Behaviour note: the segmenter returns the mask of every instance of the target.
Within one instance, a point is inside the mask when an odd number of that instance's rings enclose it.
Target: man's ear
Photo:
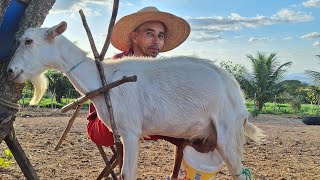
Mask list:
[[[133,32],[130,33],[130,37],[133,43],[137,43],[137,33],[133,31]]]
[[[63,33],[67,28],[67,23],[64,21],[61,22],[57,25],[54,26],[49,29],[48,28],[47,35],[47,39],[51,40],[55,38],[57,36]]]

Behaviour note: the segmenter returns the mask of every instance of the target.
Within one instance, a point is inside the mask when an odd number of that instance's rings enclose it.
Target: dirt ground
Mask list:
[[[87,138],[85,112],[82,112],[80,116],[76,120],[71,130],[59,151],[54,151],[55,146],[66,126],[71,114],[62,115],[56,111],[49,111],[36,113],[26,112],[22,112],[15,122],[16,135],[31,163],[36,170],[40,179],[61,179],[65,180],[78,179],[95,179],[103,168],[104,163],[96,146]],[[261,115],[256,118],[250,118],[250,121],[264,130],[268,136],[267,141],[259,146],[248,140],[245,146],[245,158],[244,165],[250,169],[254,179],[276,179],[287,180],[298,179],[315,180],[320,178],[320,126],[308,126],[303,124],[299,118],[281,116],[265,115]],[[143,141],[141,145],[138,168],[138,179],[164,179],[170,174],[173,161],[173,154],[174,146],[164,141]],[[8,168],[0,168],[0,179],[16,180],[17,179],[25,179],[16,162]],[[232,179],[225,165],[218,174],[217,179]],[[0,156],[3,156],[3,150],[7,147],[3,141],[0,145]],[[34,117],[40,114],[48,117]],[[106,149],[110,154],[110,150]]]

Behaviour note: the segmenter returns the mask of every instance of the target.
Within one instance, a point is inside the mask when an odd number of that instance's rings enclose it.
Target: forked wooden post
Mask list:
[[[77,109],[70,120],[66,129],[59,141],[55,149],[56,151],[62,143],[70,129],[74,120],[79,112],[79,107],[84,103],[86,99],[97,95],[104,92],[105,99],[107,106],[112,129],[113,131],[114,138],[117,151],[117,160],[118,164],[122,165],[123,147],[120,140],[120,136],[117,129],[114,119],[113,112],[109,91],[112,87],[112,83],[108,85],[105,78],[104,71],[101,62],[103,60],[110,43],[111,35],[113,27],[114,26],[118,10],[119,0],[114,0],[113,7],[112,16],[109,24],[108,33],[103,47],[100,56],[97,50],[90,30],[86,21],[85,15],[81,9],[79,12],[90,43],[91,48],[93,52],[98,71],[101,79],[102,84],[102,88],[99,89],[94,92],[90,92],[85,96],[80,98],[76,103],[72,103],[68,105],[61,111],[66,111],[77,105]],[[114,82],[116,84],[114,87],[126,82],[132,82],[136,81],[137,77],[133,76],[131,77],[125,77],[121,80]],[[114,173],[112,178],[117,179],[117,177],[114,177]]]
[[[96,64],[98,69],[102,84],[102,86],[106,86],[107,82],[105,77],[103,68],[101,64],[101,62],[103,59],[109,45],[112,31],[115,21],[118,9],[119,1],[120,0],[114,0],[112,17],[109,24],[108,33],[104,46],[101,54],[104,56],[100,56],[98,52],[97,51],[91,32],[88,26],[84,15],[82,10],[79,11],[80,15],[81,15],[82,21],[87,33],[89,40],[91,48],[93,52]],[[113,133],[114,138],[118,156],[117,156],[119,165],[120,164],[122,164],[123,151],[123,147],[120,140],[120,136],[117,129],[114,119],[112,106],[109,91],[107,91],[104,95],[109,114],[109,116]]]

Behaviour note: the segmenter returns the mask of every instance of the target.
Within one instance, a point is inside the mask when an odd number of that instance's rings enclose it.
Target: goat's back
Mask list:
[[[137,75],[138,79],[136,83],[127,83],[116,88],[111,91],[113,98],[113,106],[124,106],[127,108],[120,108],[114,107],[115,111],[118,109],[124,109],[128,112],[118,112],[119,119],[132,119],[132,124],[139,124],[139,118],[143,119],[141,124],[144,134],[150,134],[167,135],[179,137],[183,134],[188,137],[192,137],[194,133],[198,136],[205,136],[211,131],[212,119],[212,114],[218,115],[226,112],[227,108],[237,112],[245,111],[244,101],[238,84],[233,77],[224,70],[215,66],[211,61],[195,58],[183,56],[157,60],[148,58],[144,59],[131,57],[117,61],[108,63],[114,67],[111,77],[111,81],[119,79],[123,76]],[[187,128],[190,131],[186,132]]]

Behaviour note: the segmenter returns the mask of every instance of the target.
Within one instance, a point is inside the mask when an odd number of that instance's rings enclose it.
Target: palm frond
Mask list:
[[[275,82],[280,80],[283,79],[283,76],[286,71],[287,73],[287,69],[284,69],[282,68],[289,67],[293,64],[292,63],[290,60],[289,62],[287,62],[281,65],[275,70],[273,74],[272,73],[270,79]]]
[[[305,73],[310,77],[314,79],[312,80],[316,83],[320,83],[320,72],[310,70],[306,70]]]

